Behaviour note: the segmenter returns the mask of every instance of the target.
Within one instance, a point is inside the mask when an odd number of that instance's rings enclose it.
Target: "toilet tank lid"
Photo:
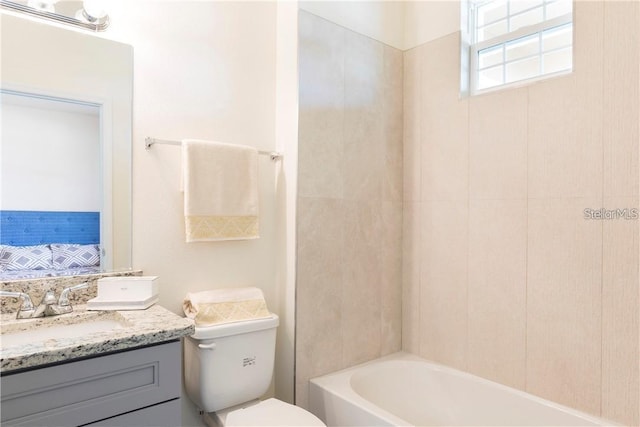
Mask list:
[[[271,313],[270,317],[252,320],[247,320],[209,326],[195,326],[195,332],[190,338],[197,340],[204,340],[224,337],[227,336],[236,335],[268,329],[275,328],[279,325],[279,317],[275,314]]]

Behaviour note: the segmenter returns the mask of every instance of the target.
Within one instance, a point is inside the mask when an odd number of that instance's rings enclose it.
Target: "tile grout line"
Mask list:
[[[422,286],[423,252],[422,254],[423,238],[422,234],[423,228],[423,220],[422,215],[423,205],[422,194],[423,188],[422,179],[423,173],[422,144],[422,122],[418,120],[417,137],[414,141],[414,147],[417,143],[419,154],[419,178],[418,193],[414,199],[418,199],[418,211],[417,215],[418,221],[418,234],[419,238],[417,254],[418,267],[417,284],[417,304],[418,318],[417,331],[414,331],[417,341],[417,345],[418,355],[422,356],[423,352],[422,345],[422,301],[421,297],[422,293]],[[422,64],[422,56],[424,53],[425,48],[419,48],[416,52],[415,65],[417,68],[417,81],[418,119],[422,116],[423,107],[422,90],[423,69]]]
[[[605,265],[604,261],[605,257],[604,253],[605,235],[604,231],[605,227],[603,222],[601,222],[601,264],[600,287],[600,379],[599,413],[601,417],[603,413],[604,379],[603,380],[604,365],[604,297],[604,271]],[[604,131],[605,127],[604,110],[604,102],[600,105],[603,110],[601,116],[601,165],[602,169],[601,195],[601,202],[604,206],[605,192],[605,162],[604,143],[605,135]],[[602,86],[601,91],[603,102],[606,98],[605,89],[605,52],[604,45],[606,40],[605,35],[605,25],[606,3],[602,3],[602,44],[601,76]]]
[[[526,88],[526,119],[525,123],[526,153],[526,178],[525,217],[526,226],[525,231],[525,245],[524,249],[525,253],[524,297],[524,381],[524,390],[527,391],[528,387],[528,298],[529,282],[528,278],[529,262],[529,186],[530,182],[529,177],[529,154],[530,132],[529,124],[530,116],[530,89]]]
[[[467,188],[466,209],[467,213],[466,248],[466,276],[465,297],[466,301],[465,314],[465,333],[466,337],[465,342],[465,370],[470,373],[470,355],[469,351],[470,345],[470,333],[469,329],[470,319],[470,306],[469,302],[470,278],[470,246],[471,214],[470,208],[471,202],[470,174],[471,152],[471,99],[468,97],[461,101],[466,103],[467,113],[466,122],[467,133],[466,137],[467,153]],[[459,37],[462,37],[461,32]]]

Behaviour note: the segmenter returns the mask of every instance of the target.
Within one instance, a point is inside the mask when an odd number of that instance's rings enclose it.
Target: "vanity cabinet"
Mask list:
[[[83,426],[87,425],[104,426],[162,426],[173,427],[181,425],[181,344],[179,340],[173,341],[125,351],[14,373],[9,372],[0,377],[1,403],[1,425],[6,426]]]

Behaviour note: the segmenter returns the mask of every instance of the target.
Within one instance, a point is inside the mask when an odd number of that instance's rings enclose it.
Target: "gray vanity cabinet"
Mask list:
[[[107,426],[160,426],[175,427],[181,424],[180,394],[181,390],[181,343],[177,340],[170,342],[42,368],[36,368],[13,374],[9,373],[0,378],[2,426],[82,426],[86,425]]]

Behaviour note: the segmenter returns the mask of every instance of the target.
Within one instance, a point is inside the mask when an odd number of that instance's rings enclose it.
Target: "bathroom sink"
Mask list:
[[[125,320],[119,317],[117,313],[100,313],[87,316],[75,316],[67,317],[61,316],[41,319],[36,322],[27,322],[15,321],[8,325],[3,325],[0,337],[0,347],[6,348],[31,344],[45,344],[51,340],[70,339],[76,337],[85,337],[89,335],[109,332],[127,327]]]

